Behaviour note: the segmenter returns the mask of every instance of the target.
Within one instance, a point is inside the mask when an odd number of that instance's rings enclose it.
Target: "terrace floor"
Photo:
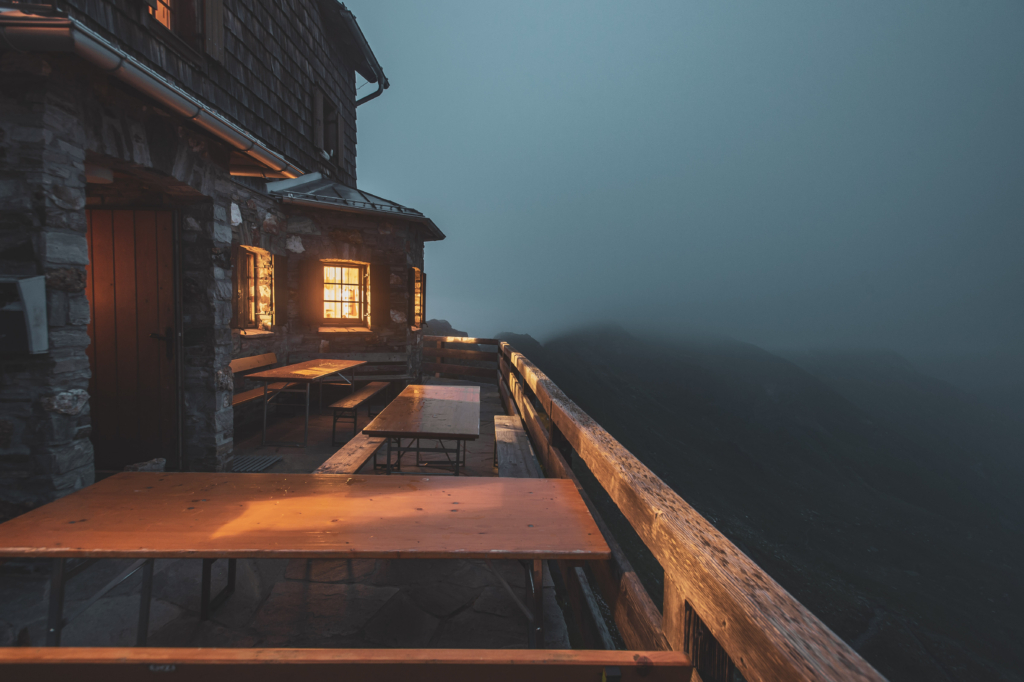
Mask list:
[[[199,621],[200,560],[156,560],[149,646],[260,647],[351,647],[526,648],[527,621],[484,562],[459,560],[238,560],[236,592],[206,621]],[[48,594],[49,562],[13,562],[0,566],[0,645],[41,644],[44,640]],[[141,571],[122,583],[65,628],[62,643],[67,646],[129,646],[134,644]],[[330,416],[311,415],[309,448],[261,447],[259,433],[237,443],[235,455],[275,454],[284,457],[269,472],[311,472],[337,450],[330,446]],[[481,438],[467,447],[467,475],[493,476],[493,415],[503,414],[496,386],[481,385]],[[67,584],[65,614],[73,614],[95,592],[131,563],[129,559],[100,561]],[[570,648],[566,628],[549,574],[545,574],[545,639],[547,648]],[[524,584],[523,570],[516,562],[498,561],[492,564],[521,595]],[[301,417],[276,421],[270,437],[291,438],[303,428]],[[226,580],[226,561],[213,565],[213,590],[217,592]],[[430,379],[426,383],[464,384],[456,380]],[[360,428],[366,424],[365,412],[360,413]]]

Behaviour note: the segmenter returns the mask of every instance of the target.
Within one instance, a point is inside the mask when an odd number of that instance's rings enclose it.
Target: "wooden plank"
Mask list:
[[[360,433],[354,437],[312,473],[317,474],[353,474],[384,444],[386,439],[382,437],[373,437]]]
[[[407,387],[393,401],[364,428],[363,432],[371,436],[455,438],[473,440],[479,437],[480,421],[480,386],[460,386],[412,385]]]
[[[159,291],[157,253],[157,235],[155,215],[154,211],[134,211],[135,235],[135,251],[136,319],[137,377],[138,396],[142,403],[152,409],[141,409],[138,414],[138,437],[132,445],[146,451],[155,450],[164,455],[162,444],[160,398],[161,400],[160,369],[161,359],[166,360],[166,342],[150,337],[154,333],[162,336],[165,330],[160,327],[159,310]]]
[[[535,365],[505,342],[501,352],[524,377],[558,428],[579,454],[665,570],[666,584],[675,586],[676,597],[666,592],[665,634],[675,648],[682,644],[681,615],[674,612],[682,600],[688,600],[747,680],[884,680],[872,667],[734,545],[572,401]]]
[[[240,358],[236,358],[229,363],[230,368],[233,373],[243,372],[276,364],[277,358],[275,353],[267,353],[258,355]]]
[[[365,364],[361,361],[351,360],[315,359],[278,368],[248,374],[246,379],[261,380],[281,380],[297,382],[312,382],[325,376],[341,371],[345,371],[354,367]]]
[[[271,649],[63,647],[4,647],[0,649],[0,675],[7,679],[31,679],[37,682],[65,682],[69,679],[100,680],[112,682],[150,680],[162,673],[196,682],[222,682],[226,680],[329,682],[402,682],[413,679],[464,681],[515,682],[526,679],[536,682],[599,682],[605,679],[607,669],[618,669],[623,682],[683,682],[689,679],[692,667],[689,657],[679,652],[650,651],[507,649]]]
[[[515,478],[542,478],[543,474],[530,445],[528,437],[518,416],[510,416],[496,415],[494,419],[495,449],[499,472],[499,476]]]
[[[107,418],[115,420],[117,427],[117,437],[106,464],[111,468],[120,469],[126,465],[143,458],[136,457],[133,445],[137,444],[139,433],[139,409],[141,402],[138,392],[138,346],[137,333],[135,235],[134,211],[120,210],[113,213],[113,225],[115,324],[117,353],[116,412]]]
[[[331,404],[329,407],[333,409],[352,409],[357,407],[382,391],[388,388],[389,384],[386,382],[371,382],[365,386]]]
[[[510,479],[493,477],[339,476],[316,474],[172,473],[126,472],[117,474],[0,525],[0,557],[190,557],[547,559],[568,558],[579,560],[608,558],[610,550],[571,481],[544,479]]]
[[[156,264],[158,289],[157,293],[158,327],[163,335],[169,327],[173,335],[179,331],[176,312],[174,245],[174,217],[172,211],[158,211],[156,215]],[[172,340],[172,357],[168,359],[165,344],[161,349],[164,353],[158,353],[159,381],[157,405],[160,413],[161,456],[177,464],[178,446],[178,418],[177,363],[181,361],[176,340]]]
[[[496,339],[492,339],[471,337],[458,337],[428,336],[423,336],[424,342],[435,342],[480,345],[486,345],[499,346],[502,342]]]
[[[495,370],[494,368],[475,367],[452,364],[441,364],[424,362],[422,365],[422,371],[426,373],[438,373],[446,375],[473,376],[477,376],[493,378]]]
[[[497,379],[501,401],[507,415],[518,415],[518,413],[506,383],[500,375]]]
[[[433,348],[424,346],[422,355],[431,357],[452,358],[471,360],[478,360],[497,363],[497,353],[493,352],[468,350],[460,350],[440,348]]]
[[[114,275],[113,231],[112,212],[105,210],[93,210],[91,234],[92,271],[94,283],[90,314],[94,326],[90,344],[94,349],[94,361],[90,383],[90,402],[92,437],[96,458],[96,465],[100,470],[116,466],[109,456],[116,445],[117,354]]]

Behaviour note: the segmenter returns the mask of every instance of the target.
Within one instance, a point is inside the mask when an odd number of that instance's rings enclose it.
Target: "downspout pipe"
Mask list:
[[[4,39],[0,46],[20,51],[59,52],[72,52],[140,92],[159,102],[174,113],[191,121],[214,136],[268,168],[275,176],[293,178],[303,175],[304,171],[287,160],[253,135],[229,120],[223,115],[72,18],[29,15],[17,10],[0,8],[0,30]]]
[[[356,99],[355,106],[357,107],[380,96],[389,86],[389,82],[360,28],[353,13],[343,3],[339,3],[339,14],[359,48],[367,63],[376,79],[377,90],[361,99]]]

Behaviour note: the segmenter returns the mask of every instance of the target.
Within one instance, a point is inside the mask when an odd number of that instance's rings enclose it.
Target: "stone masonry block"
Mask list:
[[[57,265],[88,265],[88,247],[85,235],[59,232],[44,232],[45,258],[47,263]]]

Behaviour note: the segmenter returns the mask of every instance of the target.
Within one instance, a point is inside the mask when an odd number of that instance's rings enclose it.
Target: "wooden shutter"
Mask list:
[[[244,279],[240,246],[235,245],[232,250],[232,313],[230,326],[233,328],[241,328],[240,320],[243,307],[241,300],[244,290]]]
[[[313,138],[314,144],[317,149],[324,149],[324,104],[323,93],[319,88],[315,88],[313,95]]]
[[[386,261],[371,262],[370,269],[370,322],[373,327],[382,327],[390,324],[390,264]]]
[[[287,264],[288,260],[287,256],[279,256],[275,255],[273,258],[273,280],[274,324],[279,326],[286,325],[289,306]]]
[[[415,326],[415,290],[417,270],[414,266],[408,270],[408,292],[407,315],[407,322],[410,327]]]
[[[421,326],[426,326],[427,317],[425,312],[426,300],[426,273],[421,271],[420,275],[421,285],[421,304],[420,308]]]
[[[299,308],[302,319],[305,324],[317,327],[321,326],[323,322],[323,265],[319,260],[307,259],[301,262],[300,271]]]
[[[204,33],[206,53],[219,62],[225,62],[224,43],[223,0],[204,0]]]

